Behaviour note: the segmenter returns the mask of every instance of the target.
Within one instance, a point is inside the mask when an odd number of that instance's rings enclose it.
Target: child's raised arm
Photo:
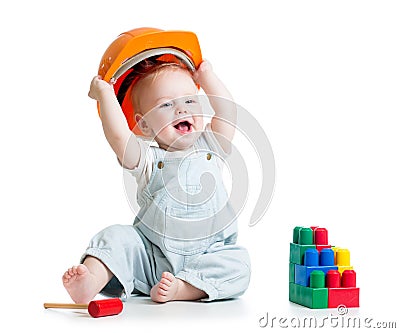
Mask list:
[[[126,120],[119,103],[115,95],[112,85],[103,80],[100,76],[96,76],[92,80],[89,93],[88,92],[89,97],[98,101],[100,105],[100,115],[105,135],[107,140],[117,156],[120,162],[125,168],[132,169],[137,166],[140,158],[140,147],[136,137],[129,128]]]
[[[211,121],[211,128],[213,132],[217,134],[216,137],[225,152],[230,154],[231,144],[235,131],[237,112],[236,106],[230,93],[222,82],[213,71],[211,64],[207,61],[203,61],[195,73],[194,76],[195,81],[200,85],[209,98],[210,102],[215,114]]]

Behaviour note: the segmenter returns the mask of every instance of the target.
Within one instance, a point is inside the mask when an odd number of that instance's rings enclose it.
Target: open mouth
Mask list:
[[[182,121],[173,126],[176,129],[180,132],[184,134],[189,133],[191,132],[192,128],[192,124],[187,121]]]

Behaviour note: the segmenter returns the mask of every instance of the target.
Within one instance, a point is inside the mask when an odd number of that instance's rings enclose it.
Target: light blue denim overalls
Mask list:
[[[237,226],[236,215],[229,202],[223,182],[218,153],[211,150],[202,135],[183,159],[181,153],[168,152],[155,146],[150,149],[154,157],[153,170],[148,184],[142,193],[138,193],[137,199],[140,208],[133,226],[114,225],[103,230],[94,237],[82,259],[88,255],[100,258],[115,276],[102,292],[115,296],[130,295],[138,291],[149,295],[151,287],[160,281],[162,272],[167,271],[208,294],[206,301],[238,297],[247,289],[250,277],[250,262],[247,250],[235,244],[237,236]]]

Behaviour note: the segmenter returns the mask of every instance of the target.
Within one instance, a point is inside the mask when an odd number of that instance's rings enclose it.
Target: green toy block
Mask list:
[[[291,263],[289,263],[289,282],[293,282],[294,284],[295,280],[295,264]]]
[[[295,301],[300,297],[297,294],[297,290],[298,290],[295,283],[291,282],[289,282],[289,301],[293,302],[297,302]]]
[[[328,288],[312,288],[306,287],[293,283],[289,283],[289,299],[290,301],[309,308],[315,309],[319,309],[328,308]]]
[[[290,244],[290,262],[296,264],[300,265],[304,265],[304,254],[307,249],[316,249],[316,246],[314,245],[302,245],[291,243]]]

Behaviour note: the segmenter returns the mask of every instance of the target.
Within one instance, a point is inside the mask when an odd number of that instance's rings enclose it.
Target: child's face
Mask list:
[[[201,114],[201,108],[197,95],[197,88],[192,78],[188,72],[180,69],[165,69],[158,73],[156,78],[146,77],[139,87],[137,93],[138,98],[139,114],[136,116],[142,119],[138,121],[144,134],[153,136],[161,148],[172,151],[186,149],[192,146],[203,130],[203,118]]]

